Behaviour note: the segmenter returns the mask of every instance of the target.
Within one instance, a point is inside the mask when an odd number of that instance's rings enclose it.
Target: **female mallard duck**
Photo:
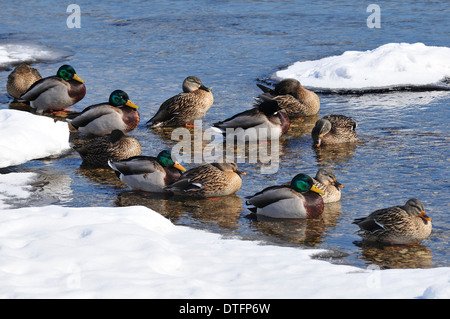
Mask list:
[[[164,188],[180,178],[181,172],[187,170],[177,162],[172,159],[171,152],[166,150],[160,152],[156,158],[151,156],[137,156],[119,161],[109,161],[108,164],[113,169],[120,180],[129,185],[132,189],[146,192],[161,193],[165,192]]]
[[[325,116],[317,121],[312,131],[312,136],[314,145],[318,147],[322,145],[332,144],[347,143],[354,143],[358,141],[356,131],[357,124],[352,118],[342,115],[335,115],[334,114]]]
[[[58,70],[56,76],[52,76],[40,79],[33,84],[31,86],[18,100],[20,102],[28,102],[32,108],[36,109],[37,113],[41,114],[45,111],[60,111],[73,105],[83,99],[86,93],[86,88],[82,79],[78,77],[73,67],[69,65],[63,65]]]
[[[191,169],[186,172],[176,181],[167,187],[166,190],[170,191],[177,195],[201,198],[207,198],[225,196],[236,193],[240,189],[242,182],[241,175],[245,175],[245,173],[239,171],[235,163],[214,163],[210,164],[205,164]]]
[[[256,84],[264,93],[258,96],[258,100],[264,100],[273,99],[277,101],[280,106],[289,117],[291,119],[307,116],[311,116],[317,114],[320,108],[320,100],[317,94],[303,87],[299,81],[295,79],[284,79],[275,85],[274,89],[269,88],[260,84]]]
[[[320,168],[316,174],[315,179],[313,177],[314,185],[323,192],[322,196],[324,203],[330,203],[339,201],[341,197],[341,188],[345,187],[340,183],[337,180],[334,173],[330,169]]]
[[[287,115],[281,112],[277,101],[273,100],[261,102],[257,107],[237,114],[230,118],[213,124],[214,127],[219,129],[223,134],[227,134],[227,137],[235,137],[239,140],[248,140],[255,141],[260,139],[261,130],[266,130],[264,131],[266,139],[277,139],[288,131],[290,126],[290,121]],[[232,129],[232,132],[227,132],[227,129]]]
[[[138,106],[131,102],[126,92],[119,90],[115,90],[110,95],[109,102],[102,103],[93,105],[86,108],[70,121],[70,125],[80,132],[89,135],[103,136],[110,133],[116,129],[120,130],[126,133],[136,128],[140,121],[140,115],[138,111]]]
[[[21,63],[9,74],[6,86],[8,94],[17,100],[21,97],[21,95],[25,93],[31,86],[33,84],[42,78],[40,74],[36,69],[31,67],[28,63]]]
[[[192,125],[194,121],[202,118],[210,107],[213,105],[213,94],[211,93],[211,89],[204,86],[199,78],[194,76],[188,76],[183,83],[183,93],[178,94],[163,102],[158,111],[147,123],[152,127],[165,126],[179,126]]]
[[[420,242],[427,238],[431,233],[432,227],[431,218],[426,215],[423,204],[419,199],[409,199],[404,206],[397,206],[376,210],[367,217],[356,219],[352,222],[360,227],[360,234],[365,241],[387,244],[415,244]]]
[[[299,174],[294,177],[289,185],[285,185],[273,186],[266,188],[252,196],[248,197],[247,204],[255,206],[248,209],[257,215],[260,215],[272,218],[295,219],[319,217],[323,212],[324,204],[321,194],[324,193],[315,186],[311,177],[305,174]]]
[[[79,153],[83,161],[81,166],[84,168],[101,168],[108,167],[108,160],[114,161],[118,161],[141,155],[141,145],[135,138],[127,136],[120,130],[113,130],[111,134],[104,136],[79,142],[72,145],[72,148]]]

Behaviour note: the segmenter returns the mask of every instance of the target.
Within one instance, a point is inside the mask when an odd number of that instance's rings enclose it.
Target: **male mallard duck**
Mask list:
[[[131,102],[126,92],[119,90],[115,90],[110,95],[109,102],[102,103],[93,105],[86,108],[69,122],[70,124],[81,133],[102,136],[109,134],[114,130],[117,129],[121,130],[126,133],[136,128],[140,121],[140,115],[138,111],[138,106]]]
[[[324,203],[330,203],[339,201],[341,197],[341,192],[340,188],[345,187],[337,181],[334,173],[330,169],[320,168],[316,174],[315,179],[313,177],[314,185],[323,192],[322,196]]]
[[[165,192],[164,188],[178,179],[181,175],[181,171],[185,171],[185,168],[171,158],[171,151],[165,150],[160,152],[156,158],[151,156],[137,156],[119,161],[109,161],[108,164],[113,169],[120,180],[129,185],[132,189],[147,192],[161,193]]]
[[[427,238],[431,233],[432,227],[431,218],[426,215],[423,204],[420,200],[414,198],[407,201],[404,206],[395,206],[374,211],[368,217],[356,219],[352,222],[360,227],[360,234],[364,240],[371,242],[375,242],[387,244],[415,244],[420,242]]]
[[[176,181],[167,187],[166,190],[170,191],[177,195],[204,198],[217,197],[230,195],[235,193],[240,189],[242,182],[241,175],[245,175],[245,173],[239,171],[235,163],[214,163],[210,164],[206,164],[195,167],[186,172]]]
[[[275,85],[274,89],[269,88],[260,84],[256,84],[264,93],[258,96],[258,100],[264,100],[273,99],[277,101],[280,106],[289,117],[291,119],[307,116],[311,116],[317,114],[320,108],[320,100],[317,94],[303,87],[299,81],[295,79],[284,79]]]
[[[36,112],[40,114],[48,110],[59,111],[71,106],[83,99],[86,93],[86,88],[82,79],[78,77],[73,67],[69,65],[63,65],[58,70],[56,76],[52,76],[40,79],[33,84],[31,86],[18,100],[20,102],[29,102],[32,108],[36,109]]]
[[[299,174],[294,177],[289,185],[285,185],[273,186],[266,188],[252,196],[248,197],[247,204],[255,206],[250,209],[255,215],[260,215],[273,218],[294,219],[319,217],[323,212],[324,204],[321,194],[324,193],[315,186],[311,177],[305,174]]]
[[[104,136],[98,137],[77,143],[72,144],[73,149],[78,152],[83,160],[82,167],[87,168],[99,168],[108,167],[108,160],[114,161],[118,161],[141,155],[141,145],[135,138],[127,136],[120,130],[113,130],[111,134]]]
[[[183,83],[183,93],[178,94],[163,102],[158,111],[147,123],[153,127],[164,126],[179,126],[192,125],[194,121],[202,118],[210,107],[213,105],[213,94],[211,93],[211,89],[204,86],[199,78],[194,76],[188,76]]]
[[[13,98],[17,99],[29,89],[32,84],[36,82],[42,78],[40,74],[36,69],[31,67],[28,63],[21,63],[9,74],[6,86],[8,94],[12,96]]]
[[[352,118],[342,115],[335,115],[334,114],[325,116],[317,121],[312,131],[312,136],[314,145],[318,147],[322,145],[330,144],[347,143],[354,143],[358,141],[356,131],[357,124]]]
[[[255,141],[260,139],[260,130],[265,129],[267,139],[277,139],[288,131],[290,126],[290,122],[289,118],[286,114],[282,113],[277,101],[273,100],[261,102],[257,107],[237,114],[232,117],[220,122],[214,123],[213,126],[218,129],[224,134],[226,134],[228,128],[232,128],[232,136],[238,139],[249,140]]]

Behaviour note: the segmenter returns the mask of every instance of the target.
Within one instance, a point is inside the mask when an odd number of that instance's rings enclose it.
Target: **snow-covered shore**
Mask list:
[[[219,235],[175,225],[153,210],[139,206],[119,208],[94,207],[78,208],[51,206],[10,209],[4,200],[13,197],[26,199],[32,190],[31,184],[36,177],[36,173],[16,172],[0,174],[0,298],[241,298],[450,298],[450,268],[386,270],[367,269],[335,264],[310,258],[321,250],[303,249],[263,245],[257,242],[223,238]],[[0,110],[0,145],[11,150],[7,158],[11,164],[45,156],[58,156],[67,149],[68,135],[53,120],[19,111]],[[31,132],[33,140],[28,142],[29,137],[18,140],[10,137],[19,134],[20,123],[39,129]],[[54,129],[59,134],[50,134]],[[49,134],[53,139],[49,145]],[[53,149],[50,145],[60,145]]]

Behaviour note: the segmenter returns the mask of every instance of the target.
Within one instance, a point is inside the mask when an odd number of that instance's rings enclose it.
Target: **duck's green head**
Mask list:
[[[77,75],[75,70],[72,66],[68,65],[64,65],[60,67],[57,72],[57,76],[65,80],[66,81],[68,81],[72,79],[82,83],[84,83],[84,81],[80,78]]]
[[[163,150],[158,154],[157,159],[158,163],[159,163],[164,167],[174,167],[181,171],[186,171],[186,169],[176,161],[173,160],[171,154],[171,152],[167,150]]]
[[[319,194],[323,194],[323,191],[322,191],[315,186],[313,181],[311,177],[305,174],[297,174],[292,180],[290,184],[290,187],[296,191],[300,193],[304,193],[310,190]]]
[[[121,90],[114,90],[110,95],[109,100],[109,104],[116,107],[124,106],[125,105],[132,108],[137,110],[139,107],[130,101],[129,97],[128,97],[127,93]]]

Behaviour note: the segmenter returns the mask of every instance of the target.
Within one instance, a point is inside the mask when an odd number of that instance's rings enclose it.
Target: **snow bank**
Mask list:
[[[342,55],[327,57],[320,60],[297,62],[285,69],[275,73],[273,78],[278,81],[285,78],[297,78],[304,86],[319,90],[363,89],[386,88],[390,87],[439,86],[450,90],[450,86],[438,82],[450,77],[450,48],[446,47],[427,46],[422,43],[388,43],[373,50],[363,51],[346,51]]]
[[[66,150],[70,149],[69,140],[69,131],[67,123],[59,121],[56,122],[52,119],[48,117],[35,115],[27,112],[7,109],[9,110],[0,110],[0,168],[23,163],[33,159],[43,158],[62,154]]]
[[[256,242],[233,239],[223,239],[219,235],[174,225],[168,220],[150,209],[138,206],[121,208],[74,208],[47,206],[40,208],[25,208],[10,210],[0,210],[0,237],[2,257],[0,261],[0,298],[269,298],[449,298],[449,268],[390,270],[362,269],[311,259],[311,255],[320,251],[262,245]]]
[[[30,42],[8,42],[4,43],[0,43],[0,69],[8,69],[13,65],[22,62],[27,62],[29,63],[46,61],[44,62],[58,61],[71,55],[68,51],[48,47],[41,44]]]
[[[30,191],[31,187],[29,184],[34,181],[37,175],[34,173],[28,172],[30,173],[18,173],[0,174],[0,209],[6,208],[9,206],[4,202],[8,200],[13,200],[15,201],[24,199],[28,199],[31,195]]]

